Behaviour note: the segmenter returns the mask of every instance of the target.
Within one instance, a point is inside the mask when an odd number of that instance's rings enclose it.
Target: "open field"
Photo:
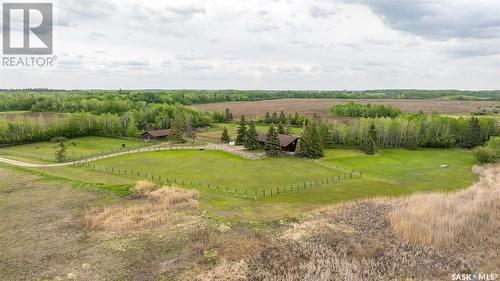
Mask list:
[[[241,192],[248,191],[250,195],[255,192],[261,195],[262,190],[273,188],[299,184],[303,182],[340,174],[336,169],[336,165],[363,172],[363,177],[332,184],[326,184],[319,187],[300,192],[282,194],[257,200],[240,198],[202,189],[201,205],[224,217],[246,220],[267,219],[298,215],[302,212],[322,205],[378,196],[395,196],[424,191],[453,190],[468,186],[475,178],[470,169],[475,162],[470,153],[460,150],[425,149],[416,151],[400,150],[384,150],[375,156],[367,156],[360,152],[352,150],[333,150],[327,151],[326,157],[318,161],[285,158],[277,159],[248,160],[218,151],[174,151],[137,154],[98,161],[96,165],[117,169],[132,169],[136,172],[152,174],[180,181],[210,184],[214,189],[218,184],[221,190],[237,188]],[[442,164],[448,164],[450,168],[438,168]],[[268,210],[279,210],[278,214]]]
[[[69,139],[65,142],[66,148],[66,155],[69,160],[74,158],[78,159],[95,154],[100,154],[113,151],[118,151],[122,149],[129,149],[135,147],[145,146],[144,141],[139,139],[124,139],[101,137],[92,136],[88,137]],[[19,157],[18,159],[38,158],[47,161],[55,161],[55,154],[58,147],[58,143],[49,142],[43,142],[14,146],[8,147],[0,149],[0,155],[3,154],[8,157],[12,155]],[[125,147],[121,146],[125,143]],[[29,156],[33,154],[33,158]]]
[[[433,247],[417,242],[409,244],[405,237],[394,232],[390,222],[391,215],[414,201],[412,196],[405,200],[379,199],[324,207],[296,223],[285,220],[279,223],[249,224],[208,219],[202,212],[208,210],[201,204],[200,210],[149,208],[148,200],[134,197],[123,198],[84,184],[75,185],[70,181],[48,178],[17,171],[0,163],[0,246],[3,250],[0,260],[0,280],[177,280],[181,281],[194,280],[275,280],[285,275],[291,280],[316,280],[317,272],[331,279],[358,278],[352,280],[372,280],[374,276],[386,280],[417,276],[423,280],[445,280],[454,272],[495,272],[499,267],[499,245],[493,225],[485,225],[493,219],[494,212],[478,213],[468,211],[462,219],[474,222],[475,229],[488,230],[481,233],[481,239],[472,243],[467,242],[470,237],[457,235],[452,246]],[[498,171],[489,186],[449,194],[449,198],[460,205],[481,204],[469,197],[485,199],[488,192],[498,187]],[[419,227],[448,220],[439,206],[447,203],[437,200],[436,205],[426,204],[436,210],[436,220],[429,222],[419,219],[421,208],[415,208],[413,212],[406,211],[404,219]],[[492,208],[498,208],[498,199],[490,198]],[[152,215],[160,215],[162,219],[149,223]],[[92,215],[100,210],[106,214],[105,218]],[[436,230],[428,235],[438,235]],[[498,197],[498,192],[490,194]],[[346,158],[354,156],[347,153]],[[415,197],[417,203],[421,197]]]
[[[500,105],[499,101],[463,101],[441,100],[408,100],[386,99],[361,99],[357,100],[339,99],[281,99],[277,100],[254,101],[242,102],[234,102],[207,104],[192,106],[196,109],[210,111],[218,111],[222,112],[228,107],[231,111],[236,119],[242,115],[254,117],[257,116],[264,116],[266,112],[279,112],[282,110],[287,114],[293,114],[297,112],[302,115],[311,116],[315,113],[324,118],[333,118],[330,113],[331,106],[348,103],[352,101],[359,103],[383,104],[398,107],[404,112],[435,112],[451,114],[454,113],[467,113],[480,107]]]

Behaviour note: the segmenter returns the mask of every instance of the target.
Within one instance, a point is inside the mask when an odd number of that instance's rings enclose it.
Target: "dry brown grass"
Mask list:
[[[166,187],[158,188],[152,183],[143,181],[137,183],[134,191],[139,193],[147,199],[137,202],[133,202],[129,205],[118,205],[108,206],[101,208],[95,208],[88,210],[84,216],[84,224],[89,229],[102,229],[114,231],[122,231],[134,229],[141,229],[162,224],[166,221],[173,210],[182,208],[187,209],[193,209],[197,208],[198,191],[186,190],[173,187]]]
[[[435,193],[418,195],[403,199],[396,203],[396,207],[390,215],[391,226],[397,234],[412,242],[422,243],[427,245],[444,246],[456,245],[457,243],[468,244],[480,242],[487,236],[491,235],[500,229],[500,166],[492,166],[477,169],[482,179],[470,188],[459,192],[446,194]]]
[[[157,187],[155,184],[149,181],[137,181],[133,189],[133,193],[137,195],[143,196],[152,191],[156,189]]]

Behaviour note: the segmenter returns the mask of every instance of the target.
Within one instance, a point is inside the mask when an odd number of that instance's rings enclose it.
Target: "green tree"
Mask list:
[[[281,111],[280,113],[278,122],[282,123],[283,124],[287,124],[287,119],[285,115],[284,111]]]
[[[319,134],[317,122],[309,122],[305,127],[302,135],[299,141],[296,153],[297,156],[307,158],[311,158],[313,159],[322,157],[324,154],[323,148],[321,144],[320,132]]]
[[[225,116],[224,118],[225,122],[232,122],[233,120],[233,115],[230,111],[229,108],[226,108],[225,112]]]
[[[300,117],[298,113],[299,112],[295,112],[295,114],[292,121],[292,124],[297,126],[300,125]]]
[[[236,144],[239,145],[244,145],[245,141],[245,137],[246,131],[247,130],[245,117],[246,116],[242,115],[237,131]]]
[[[335,143],[334,142],[334,137],[333,130],[331,124],[330,124],[326,122],[322,122],[319,126],[319,131],[321,142],[323,148],[334,148]]]
[[[182,143],[186,142],[185,133],[187,124],[184,116],[182,112],[177,108],[176,109],[174,113],[174,117],[172,121],[171,134],[171,139],[177,142]]]
[[[245,145],[244,145],[247,150],[256,150],[258,145],[258,135],[256,131],[255,125],[253,121],[250,121],[249,127],[246,132],[245,141]]]
[[[57,162],[61,163],[65,161],[66,159],[66,147],[63,141],[58,144],[58,148],[55,154],[56,160]]]
[[[271,118],[273,124],[274,123],[279,123],[279,118],[277,113],[275,112],[274,111]]]
[[[466,140],[466,144],[467,148],[474,148],[482,144],[481,135],[481,129],[479,119],[474,116],[470,119],[469,123],[469,127],[467,133]]]
[[[223,130],[221,137],[221,142],[225,143],[229,143],[231,141],[228,131],[226,127],[224,127]]]
[[[278,125],[278,134],[283,134],[283,135],[287,134],[285,125],[284,124],[280,122]]]
[[[272,120],[269,112],[266,112],[264,119],[264,123],[268,124],[272,123]]]
[[[279,138],[276,130],[273,124],[272,123],[268,130],[266,137],[265,149],[267,156],[272,157],[276,157],[280,155],[281,154],[281,150]]]
[[[362,148],[365,153],[369,155],[374,155],[376,152],[377,132],[375,124],[372,122],[369,127],[367,135],[367,138]]]

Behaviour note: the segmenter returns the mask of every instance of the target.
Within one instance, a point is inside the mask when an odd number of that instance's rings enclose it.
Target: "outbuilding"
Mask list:
[[[145,140],[155,140],[166,139],[170,137],[171,131],[170,129],[159,129],[161,130],[156,130],[148,131],[142,134],[141,137]]]
[[[280,134],[278,136],[280,143],[281,150],[291,152],[295,152],[296,150],[297,145],[300,138],[296,136]],[[258,132],[258,141],[261,145],[265,145],[267,139],[267,135],[266,133]]]

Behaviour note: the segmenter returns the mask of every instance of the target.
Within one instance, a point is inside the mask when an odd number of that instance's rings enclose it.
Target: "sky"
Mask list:
[[[114,89],[287,89],[352,90],[402,88],[435,89],[500,89],[500,1],[489,1],[365,0],[209,0],[203,1],[181,0],[58,0],[54,2],[54,53],[57,57],[56,66],[47,68],[16,68],[0,66],[0,88]]]

